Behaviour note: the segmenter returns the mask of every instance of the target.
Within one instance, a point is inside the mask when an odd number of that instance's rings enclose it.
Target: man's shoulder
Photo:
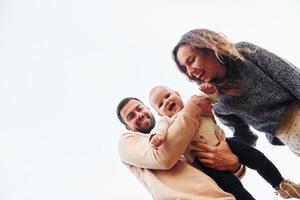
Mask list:
[[[119,141],[121,141],[125,139],[136,138],[146,138],[148,137],[146,136],[150,134],[145,134],[140,132],[131,131],[127,131],[123,133],[120,137]]]
[[[123,138],[121,137],[125,137],[129,136],[130,137],[138,135],[142,135],[143,133],[132,131],[126,130],[128,131],[124,131],[121,135],[120,137]]]

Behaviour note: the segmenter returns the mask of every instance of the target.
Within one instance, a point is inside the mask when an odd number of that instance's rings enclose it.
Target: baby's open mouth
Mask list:
[[[169,111],[173,111],[172,110],[176,105],[174,102],[170,104],[168,108]]]

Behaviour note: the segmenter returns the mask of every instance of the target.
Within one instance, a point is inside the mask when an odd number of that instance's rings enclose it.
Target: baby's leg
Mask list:
[[[228,171],[219,171],[203,166],[202,163],[197,160],[195,160],[193,164],[196,167],[200,169],[206,174],[212,178],[223,190],[235,196],[236,200],[254,200],[254,199],[250,193],[245,189],[239,179],[230,172]]]
[[[240,162],[248,167],[257,171],[265,180],[271,184],[273,188],[274,188],[278,187],[280,183],[284,180],[279,171],[276,167],[263,153],[252,147],[242,143],[233,139],[227,138],[227,142],[230,147],[230,148],[235,155],[239,158]]]

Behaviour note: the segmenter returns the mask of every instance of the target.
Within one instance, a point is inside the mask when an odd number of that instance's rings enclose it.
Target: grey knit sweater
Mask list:
[[[239,50],[244,58],[244,62],[240,62],[232,61],[226,62],[227,67],[226,78],[240,79],[242,83],[242,92],[241,96],[228,96],[222,95],[219,102],[214,108],[214,112],[223,124],[230,127],[233,131],[234,137],[250,145],[254,145],[256,139],[249,128],[249,125],[261,132],[265,133],[270,143],[279,145],[282,144],[274,135],[279,126],[282,119],[291,103],[300,100],[300,70],[292,64],[270,52],[253,44],[246,42],[241,42],[236,44],[236,48],[249,48],[254,51],[246,53]]]

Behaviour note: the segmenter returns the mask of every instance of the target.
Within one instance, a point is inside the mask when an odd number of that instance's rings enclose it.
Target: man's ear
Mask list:
[[[181,96],[179,92],[175,91],[174,92],[175,94],[181,98]]]
[[[126,129],[131,130],[129,131],[134,131],[130,126],[126,125]]]

